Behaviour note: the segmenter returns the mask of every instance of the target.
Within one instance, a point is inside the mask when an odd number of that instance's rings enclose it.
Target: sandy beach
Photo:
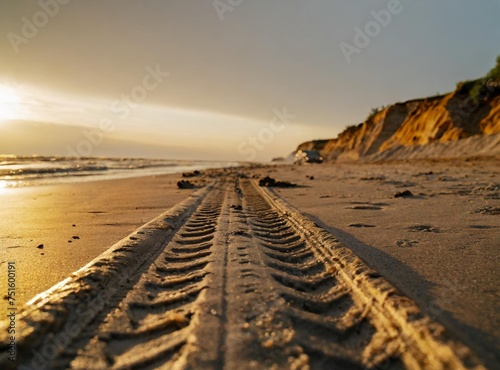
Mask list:
[[[235,1],[117,1],[16,0],[0,2],[0,148],[0,370],[500,370],[500,57],[498,47],[500,1]]]
[[[297,188],[276,190],[277,194],[309,216],[332,234],[416,302],[429,315],[444,323],[465,342],[494,363],[498,363],[500,329],[500,297],[498,287],[500,273],[498,260],[500,199],[500,170],[496,159],[484,160],[415,161],[375,164],[340,164],[318,165],[276,168],[270,171],[256,171],[260,174],[270,173],[270,176],[303,185]],[[394,198],[396,194],[409,189],[413,196]]]
[[[420,161],[377,164],[336,164],[289,166],[256,166],[250,169],[204,171],[198,180],[210,185],[191,190],[177,190],[178,175],[20,189],[14,189],[4,201],[4,228],[13,231],[2,239],[2,262],[16,260],[18,299],[21,304],[66,278],[65,282],[34,299],[18,318],[19,358],[26,364],[38,360],[27,353],[32,347],[45,352],[50,341],[40,340],[51,332],[56,341],[64,325],[74,322],[82,326],[60,352],[54,360],[44,355],[45,366],[73,369],[139,367],[173,366],[182,363],[205,368],[231,368],[248,359],[247,369],[273,365],[283,368],[323,368],[332,362],[343,368],[376,368],[389,364],[391,368],[483,368],[481,363],[493,369],[498,360],[498,257],[499,170],[495,159],[461,161]],[[294,183],[296,188],[259,188],[255,181],[265,176]],[[218,342],[201,344],[214,333],[223,333]],[[101,311],[94,309],[95,296],[104,301]]]
[[[2,206],[0,210],[0,226],[2,233],[0,240],[0,265],[3,270],[7,262],[16,262],[18,272],[17,279],[18,284],[16,298],[19,306],[60,281],[90,261],[137,228],[187,197],[192,191],[188,189],[179,190],[175,185],[180,175],[171,175],[115,180],[19,188],[1,189],[0,196]],[[0,290],[5,293],[7,281],[0,279]],[[0,309],[5,311],[6,301],[2,300]],[[43,244],[43,249],[37,247]]]

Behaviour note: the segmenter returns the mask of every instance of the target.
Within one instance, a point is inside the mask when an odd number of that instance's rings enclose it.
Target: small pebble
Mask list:
[[[45,245],[41,244],[37,246],[38,249],[42,249],[45,247],[43,246]]]
[[[76,240],[76,239],[80,239],[80,237],[78,236],[73,236],[72,238]]]

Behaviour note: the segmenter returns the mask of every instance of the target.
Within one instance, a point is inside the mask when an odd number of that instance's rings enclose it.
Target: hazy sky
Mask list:
[[[5,144],[18,125],[37,128],[33,131],[46,146],[38,147],[31,139],[29,148],[19,138],[17,153],[66,154],[72,149],[88,154],[123,155],[124,149],[129,156],[145,155],[229,160],[264,159],[289,154],[301,141],[333,137],[346,126],[362,122],[372,107],[453,90],[457,81],[479,77],[492,67],[500,50],[500,0],[385,0],[379,1],[321,0],[136,0],[0,0],[0,121],[17,120],[15,124],[0,123],[0,152],[14,150]],[[44,134],[44,123],[73,125],[78,135],[55,135],[54,125],[48,125]],[[144,151],[145,144],[156,150]],[[123,143],[117,152],[117,142]]]

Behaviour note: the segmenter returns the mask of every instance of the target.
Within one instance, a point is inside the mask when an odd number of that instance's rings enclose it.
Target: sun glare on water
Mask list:
[[[0,180],[0,195],[5,194],[7,194],[9,190],[9,187],[7,181],[3,180]]]
[[[20,94],[12,87],[8,85],[4,85],[0,84],[0,123],[9,120],[13,119],[20,118],[21,103],[22,101]]]

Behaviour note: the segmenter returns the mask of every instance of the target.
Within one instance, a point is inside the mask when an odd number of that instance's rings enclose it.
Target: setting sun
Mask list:
[[[20,95],[13,87],[6,85],[0,85],[0,121],[6,121],[12,119],[19,118],[20,114],[20,104],[22,100]]]

